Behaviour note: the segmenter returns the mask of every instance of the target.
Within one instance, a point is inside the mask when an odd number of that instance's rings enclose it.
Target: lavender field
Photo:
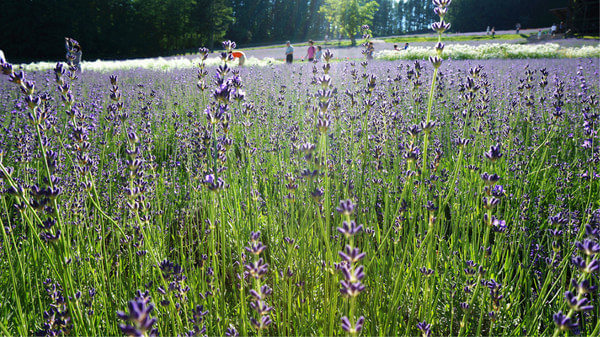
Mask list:
[[[445,61],[437,70],[427,61],[353,61],[259,67],[211,66],[167,71],[135,70],[74,73],[61,63],[54,70],[25,73],[4,63],[0,99],[0,331],[1,335],[260,335],[426,335],[600,335],[598,280],[600,241],[599,59],[540,59],[520,60]]]

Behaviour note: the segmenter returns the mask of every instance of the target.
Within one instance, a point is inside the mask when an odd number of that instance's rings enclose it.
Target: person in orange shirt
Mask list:
[[[240,51],[234,51],[233,50],[232,55],[234,58],[234,59],[238,59],[238,64],[239,66],[243,66],[246,60],[246,57],[244,52]]]

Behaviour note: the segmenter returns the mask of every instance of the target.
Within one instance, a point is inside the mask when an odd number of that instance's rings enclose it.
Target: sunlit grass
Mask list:
[[[527,37],[526,35],[514,34],[498,34],[494,36],[485,34],[481,35],[456,35],[448,34],[444,36],[444,41],[478,41],[517,40],[521,40],[525,41]],[[401,36],[389,38],[385,38],[384,41],[390,43],[402,43],[409,42],[407,43],[420,42],[437,42],[438,38],[437,35],[431,35],[429,36],[409,36],[403,37]]]

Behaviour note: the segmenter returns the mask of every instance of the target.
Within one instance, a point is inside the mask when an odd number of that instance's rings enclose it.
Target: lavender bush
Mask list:
[[[107,74],[57,65],[54,70],[25,73],[4,62],[0,96],[0,299],[0,331],[5,335],[407,335],[600,335],[598,288],[600,224],[598,59],[444,61],[442,39],[430,61],[329,62],[332,53],[325,51],[323,63],[273,66],[269,68],[233,68],[226,52],[219,67],[202,62],[196,70],[125,70]],[[447,1],[436,1],[441,21],[433,26],[441,33]],[[236,43],[226,42],[229,52]]]

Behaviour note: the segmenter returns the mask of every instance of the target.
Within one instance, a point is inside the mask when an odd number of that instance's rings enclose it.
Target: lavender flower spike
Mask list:
[[[159,331],[155,328],[152,328],[158,319],[154,318],[151,318],[150,315],[154,309],[154,304],[150,303],[150,297],[148,296],[148,292],[143,293],[138,290],[138,296],[133,300],[129,302],[129,314],[122,311],[117,311],[117,317],[122,320],[126,321],[130,324],[120,324],[119,327],[124,334],[130,336],[157,336]]]
[[[450,23],[447,23],[443,20],[442,20],[438,22],[434,22],[431,26],[431,28],[435,31],[440,34],[445,32],[446,30],[450,29],[451,25]]]
[[[342,227],[338,227],[337,230],[348,238],[358,233],[363,230],[363,225],[357,225],[355,221],[351,220],[350,222],[345,221],[342,223]]]
[[[347,216],[352,215],[356,206],[350,199],[346,200],[341,200],[339,205],[336,209],[337,212]]]
[[[348,317],[345,316],[341,318],[341,326],[343,330],[351,334],[355,334],[361,331],[364,324],[365,319],[363,315],[357,320],[356,325],[353,326]]]
[[[431,334],[431,324],[427,324],[427,323],[428,322],[425,321],[417,323],[417,327],[420,331],[421,329],[422,335],[424,337],[429,337]]]
[[[585,255],[592,257],[599,253],[600,251],[600,244],[588,239],[585,239],[581,242],[575,242],[576,247],[582,251]]]
[[[576,330],[578,326],[578,322],[572,323],[571,318],[563,314],[561,310],[559,312],[553,315],[553,319],[557,327],[560,331],[575,330]]]

